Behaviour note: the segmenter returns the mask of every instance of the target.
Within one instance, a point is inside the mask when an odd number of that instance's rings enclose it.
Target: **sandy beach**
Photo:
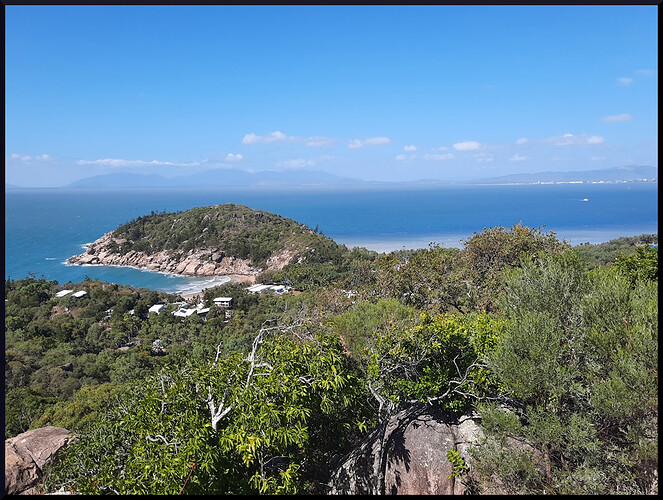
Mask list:
[[[256,280],[255,276],[251,275],[242,275],[233,274],[229,275],[225,275],[230,279],[230,282],[240,283],[244,283],[248,286],[254,284]],[[188,292],[186,294],[182,294],[182,296],[186,301],[191,302],[199,301],[202,297],[205,289],[212,287],[207,287],[202,289]]]

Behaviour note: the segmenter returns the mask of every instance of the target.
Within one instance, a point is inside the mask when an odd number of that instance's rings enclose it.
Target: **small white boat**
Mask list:
[[[588,198],[585,198],[581,201],[586,202],[590,201],[589,200]]]

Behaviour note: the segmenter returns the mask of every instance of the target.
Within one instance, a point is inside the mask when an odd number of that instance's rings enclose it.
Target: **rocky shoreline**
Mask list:
[[[214,249],[202,249],[192,250],[184,255],[173,256],[169,251],[163,251],[153,254],[147,254],[143,252],[130,251],[123,255],[107,250],[113,239],[119,244],[123,241],[113,237],[113,232],[104,235],[93,243],[86,245],[86,252],[68,258],[66,263],[72,265],[107,265],[132,267],[151,271],[192,277],[231,276],[240,281],[253,281],[257,275],[262,272],[262,268],[254,267],[250,261],[230,256],[224,256]]]

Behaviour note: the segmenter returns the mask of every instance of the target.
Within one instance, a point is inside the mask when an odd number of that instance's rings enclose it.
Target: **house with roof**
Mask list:
[[[179,309],[175,311],[174,310],[172,314],[177,317],[188,317],[192,315],[197,312],[196,308],[189,309],[183,308],[179,308]]]
[[[56,293],[55,296],[55,297],[60,298],[70,294],[74,292],[73,290],[65,289],[67,290],[62,290]]]
[[[166,306],[166,304],[154,304],[148,309],[148,313],[153,313],[160,314],[160,313]]]
[[[217,297],[213,299],[215,306],[228,309],[232,308],[232,297]]]
[[[78,291],[74,293],[73,292],[73,297],[80,298],[88,294],[87,293],[87,292],[83,290],[79,291]]]
[[[269,284],[257,284],[246,288],[249,293],[261,293],[267,291],[271,291],[276,294],[280,294],[286,292],[287,288],[283,285]]]

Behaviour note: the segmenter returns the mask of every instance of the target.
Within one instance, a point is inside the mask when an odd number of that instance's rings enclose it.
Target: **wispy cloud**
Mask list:
[[[518,161],[524,161],[530,158],[523,155],[517,154],[516,154],[510,158],[509,161],[515,162]]]
[[[452,153],[448,153],[444,154],[426,154],[422,156],[423,159],[429,161],[443,161],[450,160],[454,159],[454,154]]]
[[[494,161],[494,157],[491,155],[481,152],[479,153],[474,155],[478,162],[490,162]]]
[[[598,157],[594,156],[596,157],[591,157],[591,161],[604,161],[608,158],[604,157]]]
[[[610,123],[615,122],[622,122],[629,121],[633,119],[633,116],[627,113],[622,113],[622,114],[606,116],[600,119],[604,122]]]
[[[466,142],[461,142],[453,144],[453,146],[456,150],[461,151],[471,151],[480,149],[481,145],[479,142],[473,141],[464,141]]]
[[[383,145],[391,142],[391,139],[384,137],[372,137],[374,138],[360,139],[354,139],[349,141],[348,147],[352,149],[357,149],[369,146]]]
[[[278,161],[275,165],[280,168],[294,169],[298,169],[302,168],[315,166],[315,162],[313,160],[299,159],[292,159],[288,160]]]
[[[570,133],[566,133],[561,136],[557,136],[546,139],[544,142],[550,142],[557,146],[576,145],[595,144],[599,144],[604,142],[604,138],[601,136],[584,134],[576,135]]]
[[[12,159],[27,163],[27,162],[38,161],[49,161],[54,159],[49,154],[36,155],[23,155],[15,153],[11,155]]]
[[[634,71],[636,74],[644,76],[649,76],[654,74],[655,72],[654,70],[648,69],[642,69]]]
[[[236,154],[230,153],[226,155],[225,160],[227,162],[237,162],[242,160],[243,158],[242,154]]]
[[[300,140],[299,138],[292,136],[288,136],[279,131],[274,131],[261,136],[254,133],[250,133],[245,135],[242,140],[243,144],[270,143],[274,142],[295,141]]]
[[[529,139],[524,137],[516,140],[515,142],[517,145],[521,145],[525,144],[529,142]]]
[[[414,145],[407,145],[404,147],[404,151],[416,151],[417,149],[418,148]]]
[[[620,77],[616,79],[620,85],[626,86],[630,85],[635,81],[633,78],[627,77]]]
[[[99,159],[95,160],[80,160],[76,163],[80,165],[95,165],[115,167],[144,166],[167,166],[190,167],[200,166],[206,162],[206,160],[199,162],[178,162],[153,160],[149,161],[139,160],[115,159]]]
[[[336,139],[319,136],[315,136],[306,138],[305,145],[311,147],[322,147],[332,145],[338,141]]]

